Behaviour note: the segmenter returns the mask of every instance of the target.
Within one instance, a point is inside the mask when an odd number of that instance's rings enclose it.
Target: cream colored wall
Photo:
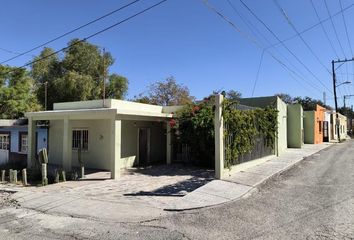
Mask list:
[[[48,158],[49,164],[55,164],[62,165],[62,158],[63,138],[63,120],[52,120],[51,119],[49,128],[48,149]]]
[[[278,139],[277,137],[278,145],[278,155],[282,154],[287,148],[287,104],[277,97],[277,110],[279,111],[278,114]]]
[[[69,120],[69,126],[71,131],[76,128],[83,128],[89,130],[89,134],[88,151],[82,151],[82,159],[84,160],[86,168],[93,168],[106,170],[110,170],[109,139],[110,129],[109,120]],[[62,164],[63,131],[63,120],[57,120],[53,121],[50,121],[49,136],[49,162],[55,164]],[[80,166],[77,157],[77,151],[72,150],[72,166],[76,167]]]
[[[166,130],[164,127],[165,122],[161,122],[141,121],[134,121],[122,120],[122,134],[121,147],[122,145],[121,156],[124,167],[130,167],[138,163],[138,128],[146,128],[150,129],[150,162],[166,162]]]
[[[111,166],[110,151],[109,147],[110,145],[109,139],[110,135],[110,120],[71,120],[70,123],[71,130],[76,129],[88,129],[89,134],[88,139],[88,151],[82,151],[82,158],[85,164],[85,167],[90,168],[101,169],[106,170],[110,170]],[[72,166],[80,166],[78,159],[78,155],[76,150],[72,150]]]

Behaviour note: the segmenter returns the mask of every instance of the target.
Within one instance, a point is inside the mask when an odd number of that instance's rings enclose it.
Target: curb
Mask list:
[[[224,202],[202,206],[193,207],[176,209],[170,208],[165,208],[162,210],[169,212],[177,212],[190,211],[205,208],[213,207],[232,202],[237,201],[249,193],[256,190],[265,185],[271,180],[272,180],[289,171],[297,166],[305,160],[316,154],[317,154],[327,149],[332,146],[336,145],[338,143],[333,143],[335,144],[328,145],[324,148],[307,156],[302,157],[302,158],[293,164],[275,173],[267,178],[263,181],[252,187],[241,195],[235,198]],[[220,179],[223,181],[225,180]]]

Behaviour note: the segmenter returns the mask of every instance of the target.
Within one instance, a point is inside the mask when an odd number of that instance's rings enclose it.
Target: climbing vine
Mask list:
[[[248,153],[254,148],[256,137],[263,137],[264,143],[267,147],[274,148],[277,129],[277,115],[278,111],[272,107],[268,107],[264,109],[253,108],[245,110],[238,109],[238,103],[229,99],[225,99],[223,103],[224,132],[225,144],[225,166],[228,167],[238,163],[238,157]],[[192,160],[197,163],[208,166],[214,166],[214,125],[215,99],[213,95],[200,102],[187,105],[175,114],[175,119],[171,120],[170,124],[175,134],[177,141],[190,147]]]

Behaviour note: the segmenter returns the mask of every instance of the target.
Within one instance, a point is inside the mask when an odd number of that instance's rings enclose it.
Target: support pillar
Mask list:
[[[172,145],[171,136],[171,127],[169,123],[170,122],[167,122],[166,135],[166,162],[167,164],[171,164],[171,155],[172,151],[171,150],[172,146],[171,143]]]
[[[63,167],[67,172],[70,171],[71,171],[72,167],[72,148],[71,150],[72,142],[72,137],[71,130],[68,117],[63,120],[63,144],[62,161]]]
[[[36,148],[35,150],[36,142],[35,144],[36,136],[36,121],[34,121],[30,116],[28,119],[28,143],[27,162],[27,168],[31,168],[35,166],[35,160]]]
[[[121,161],[121,120],[116,120],[115,117],[110,120],[111,130],[110,148],[111,164],[111,178],[113,179],[117,179],[120,177]]]
[[[222,111],[223,95],[219,94],[218,93],[215,97],[215,115],[214,119],[215,141],[215,178],[218,179],[222,179],[223,175],[224,167],[224,133],[223,122]]]

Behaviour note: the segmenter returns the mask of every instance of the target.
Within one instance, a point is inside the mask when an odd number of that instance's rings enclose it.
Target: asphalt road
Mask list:
[[[304,160],[300,164],[276,178],[269,181],[260,188],[242,199],[212,208],[176,213],[162,218],[140,223],[123,223],[101,222],[88,219],[81,219],[65,216],[50,215],[15,207],[7,204],[0,204],[0,239],[127,239],[254,239],[354,239],[354,141],[349,141],[334,145]]]

